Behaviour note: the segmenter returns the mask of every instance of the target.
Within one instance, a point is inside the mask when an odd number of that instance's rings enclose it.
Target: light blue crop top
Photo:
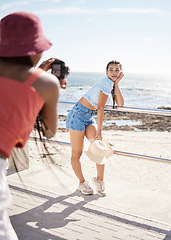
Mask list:
[[[90,104],[96,108],[98,107],[98,102],[100,91],[101,91],[106,95],[111,95],[111,91],[113,88],[113,84],[112,80],[111,80],[107,77],[98,82],[89,89],[83,96],[85,98],[90,102]]]

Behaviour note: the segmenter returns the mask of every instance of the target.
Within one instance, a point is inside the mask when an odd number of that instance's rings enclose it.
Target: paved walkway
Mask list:
[[[106,165],[105,172],[106,189],[107,197],[99,197],[94,187],[91,183],[91,179],[96,173],[95,164],[91,161],[83,153],[82,160],[82,165],[86,179],[90,181],[90,184],[93,188],[94,194],[90,196],[83,196],[77,189],[78,185],[78,181],[74,175],[70,162],[70,147],[62,145],[48,145],[48,148],[54,160],[54,164],[50,163],[46,152],[43,151],[41,145],[38,152],[37,146],[30,141],[29,144],[29,168],[19,172],[19,176],[15,171],[8,171],[7,179],[10,186],[13,202],[8,211],[15,229],[20,240],[94,240],[157,240],[161,239],[166,240],[171,240],[171,165],[169,164],[151,162],[135,159],[127,158],[120,156],[115,157]],[[110,135],[110,138],[104,138],[118,149],[125,151],[133,151],[135,147],[134,134],[130,133],[122,135],[121,133]],[[149,133],[142,133],[135,139],[139,141],[136,147],[141,146],[145,143],[149,144],[148,140],[154,143],[156,141],[155,149],[159,149],[161,155],[161,137],[150,135],[152,138],[149,137]],[[68,141],[69,134],[61,132],[56,139],[63,141]],[[170,147],[170,135],[166,138],[166,132],[162,136],[167,141],[162,144],[165,153],[166,142]],[[123,144],[124,140],[133,145]],[[109,136],[108,131],[105,136]],[[135,150],[139,153],[139,148]],[[116,143],[121,144],[116,146]],[[143,148],[148,147],[143,145]]]
[[[13,203],[8,211],[13,225],[20,240],[55,240],[59,239],[64,240],[94,240],[92,239],[101,240],[105,239],[109,240],[111,239],[122,240],[157,240],[162,239],[167,240],[171,239],[171,225],[133,215],[91,203],[91,201],[96,199],[99,195],[83,196],[77,191],[69,195],[63,194],[59,195],[52,191],[45,190],[27,185],[22,185],[21,183],[9,179],[10,188],[13,199]]]

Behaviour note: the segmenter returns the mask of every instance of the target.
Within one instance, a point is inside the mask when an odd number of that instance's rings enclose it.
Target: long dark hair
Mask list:
[[[112,97],[113,101],[113,109],[115,106],[115,100],[116,96],[115,83],[113,84],[113,88],[111,92]],[[120,62],[116,60],[114,60],[110,61],[107,65],[106,68],[107,72],[110,64],[115,64],[119,65],[119,66],[122,71],[122,66]]]

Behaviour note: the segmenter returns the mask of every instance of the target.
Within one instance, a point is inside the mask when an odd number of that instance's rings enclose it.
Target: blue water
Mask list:
[[[124,97],[126,107],[133,107],[144,108],[155,109],[159,107],[171,107],[171,76],[163,76],[148,74],[125,74],[124,78],[120,81],[119,85],[121,90]],[[67,101],[74,102],[80,99],[85,92],[94,84],[99,81],[106,76],[105,73],[86,73],[72,72],[68,77],[68,85],[66,90],[61,90],[60,95],[60,101]],[[71,107],[69,106],[59,106],[58,111],[60,115],[67,115],[67,114]],[[106,104],[112,105],[112,101],[111,96]]]

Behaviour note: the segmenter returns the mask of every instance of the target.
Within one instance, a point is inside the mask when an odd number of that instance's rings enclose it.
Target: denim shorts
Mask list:
[[[70,111],[67,117],[66,122],[66,129],[70,129],[78,131],[85,131],[85,127],[92,124],[95,124],[96,122],[94,118],[94,116],[95,110],[91,110],[88,108],[84,106],[78,102],[74,105],[74,106]]]

